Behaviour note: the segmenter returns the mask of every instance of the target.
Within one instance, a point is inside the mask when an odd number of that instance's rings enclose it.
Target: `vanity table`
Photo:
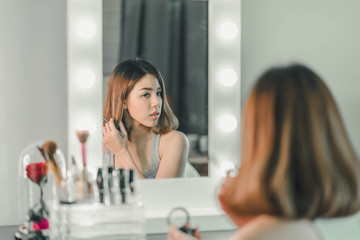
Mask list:
[[[146,239],[166,239],[168,228],[167,218],[171,210],[176,207],[182,207],[186,208],[190,216],[190,223],[191,227],[199,226],[201,232],[203,233],[204,239],[225,239],[232,235],[236,228],[225,215],[218,206],[216,195],[217,188],[215,179],[207,177],[180,179],[155,179],[151,181],[138,180],[136,184],[137,189],[143,196],[145,218],[145,222],[143,226],[138,229],[145,230]],[[5,226],[0,228],[0,239],[12,239],[14,234],[17,230],[17,226]],[[102,211],[104,218],[111,222],[114,218],[122,219],[122,216],[114,216],[113,212]],[[99,218],[99,210],[96,214],[87,213],[84,215],[90,215],[86,219],[91,222],[93,221],[98,222],[104,220]],[[112,229],[118,229],[115,224],[103,224],[104,227],[107,226]],[[76,209],[75,213],[81,211],[80,207]],[[77,236],[85,236],[78,232]],[[94,220],[91,219],[91,216],[96,216]],[[158,196],[157,198],[152,197],[154,194]],[[134,234],[136,231],[136,226],[134,226]],[[120,205],[118,210],[122,210]],[[84,234],[89,233],[89,229]],[[75,207],[79,206],[71,205]]]
[[[203,232],[202,233],[203,239],[210,240],[227,239],[231,238],[230,237],[233,233],[233,231],[205,231]],[[17,230],[17,226],[0,226],[0,239],[13,239],[14,232]],[[149,240],[162,240],[167,238],[167,233],[162,233],[164,234],[147,234],[146,239]]]

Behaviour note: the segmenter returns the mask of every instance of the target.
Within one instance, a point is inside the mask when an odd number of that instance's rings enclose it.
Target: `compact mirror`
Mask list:
[[[190,221],[190,216],[186,208],[182,207],[178,207],[174,208],[170,211],[168,216],[167,219],[169,225],[171,224],[173,225],[182,231],[186,233],[191,235],[194,233],[195,229],[191,228]]]

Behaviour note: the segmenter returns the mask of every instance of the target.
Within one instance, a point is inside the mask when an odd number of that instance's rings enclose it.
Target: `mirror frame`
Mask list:
[[[167,232],[166,218],[168,213],[173,207],[182,206],[187,208],[191,216],[191,223],[201,226],[202,231],[228,230],[236,228],[225,216],[224,212],[220,208],[216,199],[216,192],[227,170],[238,167],[240,156],[240,134],[241,92],[240,71],[241,55],[240,57],[241,38],[241,0],[199,0],[208,1],[209,19],[209,48],[208,52],[209,60],[209,102],[209,176],[196,178],[140,180],[137,181],[138,188],[143,197],[146,218],[145,229],[147,234]],[[80,160],[79,142],[75,133],[79,125],[84,124],[94,129],[91,134],[87,143],[88,147],[88,170],[95,175],[97,167],[102,166],[102,130],[101,126],[102,100],[102,1],[96,0],[67,0],[67,63],[68,103],[68,160],[72,156]],[[90,88],[83,88],[78,86],[79,71],[85,69],[92,71],[96,81]],[[237,74],[236,83],[229,87],[222,84],[219,71],[230,68]],[[234,124],[232,129],[223,129],[229,124],[228,120],[222,123],[223,115],[232,115],[230,123]],[[81,25],[86,20],[89,27],[85,29],[85,37],[80,35]],[[152,197],[155,193],[157,198]]]

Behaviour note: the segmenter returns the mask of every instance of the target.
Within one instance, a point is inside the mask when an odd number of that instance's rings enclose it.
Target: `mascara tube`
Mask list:
[[[119,185],[121,197],[121,203],[124,204],[127,202],[127,198],[126,193],[127,195],[126,186],[126,170],[122,168],[118,170],[119,174]]]
[[[102,172],[102,168],[98,168],[97,176],[96,181],[98,189],[99,195],[99,199],[100,203],[103,203],[104,201],[104,181]]]
[[[135,170],[131,169],[129,171],[129,183],[130,191],[133,195],[135,191],[134,188],[134,184],[135,186],[134,181],[134,171]]]

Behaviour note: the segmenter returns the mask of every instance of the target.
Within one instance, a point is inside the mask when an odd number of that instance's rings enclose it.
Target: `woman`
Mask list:
[[[240,228],[231,239],[321,239],[322,235],[313,220],[321,218],[334,218],[352,215],[360,210],[360,163],[346,134],[342,120],[335,102],[330,92],[319,76],[305,66],[299,65],[292,65],[287,67],[272,68],[262,75],[252,90],[245,106],[242,136],[242,148],[241,165],[236,176],[226,178],[218,194],[219,201],[223,209],[236,225]],[[357,226],[348,226],[350,231],[359,231]]]
[[[107,148],[115,155],[114,163],[116,169],[120,168],[135,169],[138,178],[166,178],[182,176],[187,159],[189,149],[188,144],[188,140],[184,134],[175,130],[178,125],[178,121],[168,104],[165,91],[165,86],[161,75],[157,69],[153,65],[146,61],[137,59],[125,61],[119,64],[114,70],[109,80],[104,107],[103,114],[105,118],[110,119],[108,123],[104,123],[103,130],[103,139],[104,149]],[[120,135],[116,127],[117,122],[124,137]]]

